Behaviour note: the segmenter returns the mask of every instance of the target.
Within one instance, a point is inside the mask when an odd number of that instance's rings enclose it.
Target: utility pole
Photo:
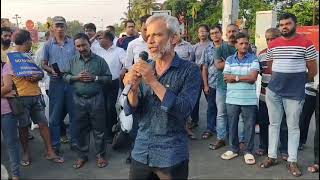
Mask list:
[[[13,18],[14,19],[16,20],[16,25],[18,29],[19,27],[19,19],[21,19],[21,17],[17,14],[15,14]]]
[[[132,3],[131,5],[131,0],[129,0],[128,13],[128,19],[131,19],[131,7]]]

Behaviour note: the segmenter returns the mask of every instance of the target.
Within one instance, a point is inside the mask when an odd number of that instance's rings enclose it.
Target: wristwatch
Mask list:
[[[239,76],[236,76],[235,79],[236,82],[239,82]]]
[[[95,81],[98,81],[98,76],[95,76]]]

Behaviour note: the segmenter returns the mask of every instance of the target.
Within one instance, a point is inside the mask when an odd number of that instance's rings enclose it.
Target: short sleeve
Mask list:
[[[305,59],[306,61],[315,60],[316,60],[317,56],[317,53],[315,47],[311,41],[307,40],[307,44],[306,48]]]
[[[259,61],[256,57],[251,64],[250,69],[252,71],[260,71],[260,68]]]

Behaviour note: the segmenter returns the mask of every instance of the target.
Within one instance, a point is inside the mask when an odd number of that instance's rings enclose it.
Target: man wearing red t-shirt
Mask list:
[[[266,93],[266,100],[270,122],[269,129],[269,137],[268,158],[259,165],[263,168],[267,168],[273,165],[277,164],[277,152],[279,136],[280,126],[283,117],[283,113],[285,113],[288,127],[288,164],[287,166],[290,173],[294,176],[301,176],[301,172],[297,164],[297,154],[299,143],[300,134],[299,125],[299,119],[304,102],[305,90],[305,84],[307,80],[306,73],[306,68],[308,73],[307,72],[308,79],[313,79],[317,73],[316,56],[316,51],[314,46],[310,40],[305,39],[305,37],[296,33],[296,27],[297,19],[295,15],[289,13],[285,13],[280,16],[279,28],[282,36],[274,40],[269,44],[266,59],[268,61],[268,65],[272,70],[271,78]]]

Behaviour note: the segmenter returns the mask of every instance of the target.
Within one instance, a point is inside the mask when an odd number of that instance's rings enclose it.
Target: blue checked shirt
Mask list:
[[[213,43],[210,43],[206,49],[203,52],[200,62],[200,64],[204,65],[208,67],[208,81],[209,87],[216,89],[217,85],[218,73],[218,71],[214,64],[214,60],[215,52],[216,51]]]
[[[133,119],[138,121],[139,127],[134,147],[131,154],[133,159],[151,167],[157,167],[161,168],[173,166],[181,162],[189,159],[188,140],[187,133],[185,129],[187,118],[191,113],[196,103],[196,98],[200,90],[201,78],[199,68],[193,63],[184,60],[175,55],[171,66],[164,75],[158,77],[158,81],[166,87],[166,92],[162,102],[159,99],[150,87],[143,83],[140,87],[139,105],[133,110],[126,99],[124,105],[124,110],[127,115],[133,113]],[[150,63],[155,67],[155,63],[154,61]]]

